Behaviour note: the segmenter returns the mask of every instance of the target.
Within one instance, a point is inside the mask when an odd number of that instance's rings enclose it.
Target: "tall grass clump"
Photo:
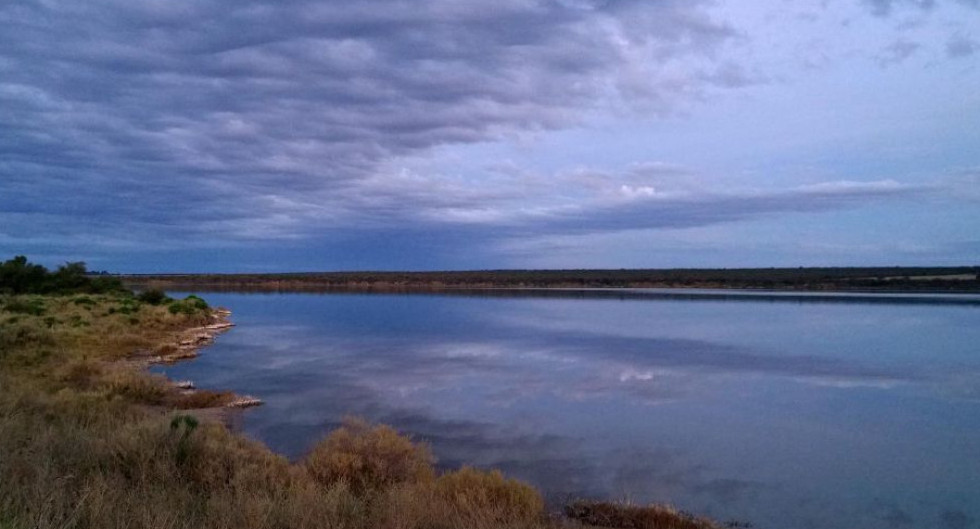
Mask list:
[[[532,487],[520,481],[506,478],[498,471],[484,471],[468,467],[447,473],[439,477],[435,483],[435,493],[438,499],[452,507],[452,511],[463,521],[473,525],[479,522],[489,522],[498,526],[530,526],[541,520],[544,514],[544,502],[539,492]]]
[[[434,459],[427,445],[412,443],[410,439],[400,435],[391,427],[383,425],[372,425],[361,419],[347,418],[341,427],[331,433],[316,445],[306,458],[305,466],[311,477],[319,484],[329,486],[339,482],[346,482],[356,494],[381,490],[401,483],[425,483],[434,480]]]

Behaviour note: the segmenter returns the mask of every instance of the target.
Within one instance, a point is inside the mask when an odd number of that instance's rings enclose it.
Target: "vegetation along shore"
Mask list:
[[[860,268],[769,268],[747,269],[634,269],[612,270],[505,270],[414,272],[329,272],[274,274],[168,274],[115,276],[129,286],[137,288],[160,288],[171,290],[295,291],[364,290],[434,290],[492,288],[699,288],[722,289],[765,289],[805,291],[960,292],[980,292],[979,267],[864,267]]]
[[[711,529],[722,525],[662,506],[639,506],[581,500],[549,512],[536,489],[493,471],[465,468],[437,474],[430,449],[386,427],[351,418],[316,444],[303,459],[293,462],[229,430],[218,418],[231,407],[255,405],[258,399],[194,387],[190,382],[175,382],[147,372],[146,365],[191,357],[232,325],[227,310],[213,308],[196,295],[176,300],[152,289],[136,295],[114,278],[87,276],[83,263],[70,263],[52,272],[18,257],[0,266],[0,528],[326,528],[550,528],[583,526],[682,529]]]

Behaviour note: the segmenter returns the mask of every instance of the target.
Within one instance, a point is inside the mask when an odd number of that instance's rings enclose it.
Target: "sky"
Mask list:
[[[771,0],[752,2],[686,0],[136,0],[17,0],[0,6],[0,259],[22,254],[49,266],[83,259],[91,269],[121,272],[225,272],[530,268],[624,268],[917,265],[978,265],[980,254],[980,0]]]

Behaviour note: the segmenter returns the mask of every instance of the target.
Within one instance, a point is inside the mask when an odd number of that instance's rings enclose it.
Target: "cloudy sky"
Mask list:
[[[93,268],[135,272],[405,269],[977,264],[980,250],[980,0],[771,0],[760,2],[677,0],[387,0],[17,0],[0,6],[0,257],[24,254],[48,265],[83,259]]]

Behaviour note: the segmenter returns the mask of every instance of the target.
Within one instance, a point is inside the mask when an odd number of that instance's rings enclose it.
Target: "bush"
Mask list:
[[[90,279],[89,285],[87,290],[94,294],[103,294],[115,292],[128,292],[119,279],[114,277],[97,277]]]
[[[104,378],[104,383],[110,394],[122,396],[139,403],[157,405],[163,403],[169,392],[169,388],[166,382],[162,377],[144,374],[139,372],[126,369],[121,369]]]
[[[97,303],[88,296],[83,296],[76,298],[72,302],[76,305],[90,307],[94,306]]]
[[[513,479],[507,479],[498,471],[481,471],[466,466],[459,470],[439,477],[435,484],[435,490],[438,497],[452,505],[454,511],[466,517],[478,518],[484,520],[490,519],[494,524],[506,525],[533,522],[540,519],[544,513],[544,503],[540,494],[531,486]]]
[[[151,289],[141,292],[136,298],[137,300],[156,306],[171,300],[162,290],[156,289]]]
[[[40,326],[36,320],[26,320],[22,321],[18,318],[10,318],[5,325],[0,326],[0,349],[6,350],[19,349],[33,349],[44,346],[50,346],[55,344],[55,335],[45,327]]]
[[[620,529],[718,529],[718,525],[707,519],[693,516],[668,506],[658,505],[640,506],[607,502],[586,501],[580,500],[567,505],[564,509],[565,516],[586,525]]]
[[[381,425],[373,426],[361,419],[348,418],[344,420],[343,426],[330,434],[317,444],[305,460],[305,467],[313,479],[322,485],[329,486],[341,481],[347,482],[354,494],[361,494],[378,491],[396,484],[430,482],[434,479],[433,458],[427,444],[413,444],[409,438],[399,435],[392,427]]]
[[[194,295],[191,295],[183,300],[170,300],[168,307],[168,311],[172,314],[176,315],[179,314],[192,315],[209,310],[209,306],[204,300]]]
[[[209,307],[208,303],[203,299],[193,294],[192,294],[185,297],[185,302],[186,302],[194,307],[199,310],[207,310]]]
[[[87,388],[96,379],[103,374],[103,370],[101,366],[95,362],[89,361],[86,359],[82,359],[69,362],[61,371],[61,378],[67,383],[75,387]]]
[[[29,263],[25,256],[17,256],[12,259],[0,264],[0,292],[8,292],[13,294],[40,293],[46,287],[50,274],[45,267]]]
[[[2,309],[8,312],[26,314],[36,316],[41,316],[45,314],[47,310],[43,300],[35,298],[36,299],[14,299],[6,302]]]

